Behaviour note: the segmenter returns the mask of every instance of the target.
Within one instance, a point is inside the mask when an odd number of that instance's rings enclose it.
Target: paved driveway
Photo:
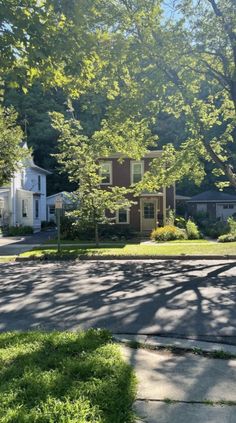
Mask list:
[[[39,327],[74,330],[93,326],[108,328],[117,333],[170,334],[189,336],[227,336],[229,340],[234,340],[236,336],[236,263],[232,261],[183,261],[177,260],[149,261],[88,261],[72,264],[67,262],[54,264],[24,263],[0,264],[0,330],[27,329]]]
[[[32,249],[32,248],[40,245],[46,241],[55,238],[56,234],[55,228],[47,231],[41,232],[26,236],[8,237],[0,237],[0,256],[17,255],[21,253]]]

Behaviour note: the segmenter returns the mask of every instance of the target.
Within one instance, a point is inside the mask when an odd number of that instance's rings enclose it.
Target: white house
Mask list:
[[[51,173],[35,164],[33,158],[29,155],[19,167],[17,172],[8,184],[0,188],[0,227],[8,224],[12,226],[32,226],[35,232],[41,229],[41,222],[46,220],[46,177]],[[22,148],[28,148],[25,143]]]
[[[64,191],[48,196],[46,200],[47,210],[47,221],[50,222],[56,222],[55,204],[56,200],[60,198],[62,202],[64,211],[65,210],[71,208],[73,204],[72,197],[71,193],[65,192],[67,191]]]

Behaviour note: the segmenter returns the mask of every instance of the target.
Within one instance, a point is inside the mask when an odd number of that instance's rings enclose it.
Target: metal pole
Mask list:
[[[57,239],[58,243],[58,254],[61,250],[61,246],[60,233],[60,210],[58,207],[57,212],[57,235],[58,241]]]

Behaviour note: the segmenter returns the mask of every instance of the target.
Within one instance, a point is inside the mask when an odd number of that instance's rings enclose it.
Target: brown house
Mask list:
[[[133,198],[131,194],[130,200],[131,199],[137,202],[128,209],[120,209],[116,214],[115,223],[122,225],[128,225],[138,232],[149,232],[154,228],[162,225],[165,220],[166,215],[166,211],[168,208],[175,209],[175,187],[163,188],[155,192],[144,192],[138,197]],[[147,153],[145,157],[138,161],[126,158],[120,163],[118,159],[122,156],[117,153],[101,161],[101,174],[103,181],[101,185],[105,188],[110,186],[129,187],[138,182],[142,179],[144,172],[148,171],[151,161],[155,158],[160,156],[161,151],[155,150]]]

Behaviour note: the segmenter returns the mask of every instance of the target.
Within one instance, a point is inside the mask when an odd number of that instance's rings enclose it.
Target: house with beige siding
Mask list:
[[[175,186],[165,187],[152,192],[142,192],[139,197],[134,197],[130,194],[129,199],[134,200],[136,204],[133,205],[129,208],[119,210],[114,218],[116,224],[124,226],[129,226],[137,232],[149,232],[154,228],[163,224],[165,220],[167,209],[171,209],[175,210]],[[102,182],[101,186],[105,189],[108,189],[113,186],[124,187],[128,188],[141,180],[145,172],[149,170],[149,167],[153,159],[158,157],[162,154],[160,150],[154,150],[149,152],[140,160],[133,160],[129,158],[123,158],[121,162],[120,159],[121,155],[117,153],[101,160],[101,170]]]

